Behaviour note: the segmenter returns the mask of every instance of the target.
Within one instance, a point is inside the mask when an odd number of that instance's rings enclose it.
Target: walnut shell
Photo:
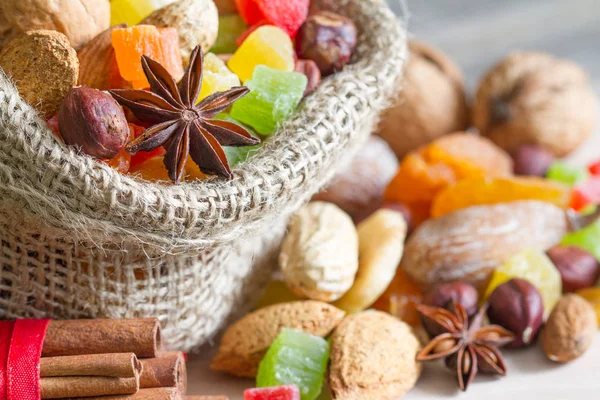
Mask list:
[[[335,330],[331,339],[329,381],[333,400],[361,400],[368,399],[391,400],[397,399],[413,388],[421,373],[421,364],[415,360],[421,346],[409,325],[388,314],[379,311],[369,310],[346,317]]]
[[[530,52],[517,52],[509,55],[490,70],[480,83],[473,108],[473,122],[483,135],[487,136],[502,148],[511,151],[524,144],[534,144],[546,148],[558,156],[566,155],[582,144],[593,131],[597,121],[597,101],[584,70],[570,61],[558,59],[546,54]]]
[[[26,31],[37,30],[55,30],[65,34],[74,48],[78,49],[98,34],[108,28],[110,24],[110,5],[109,0],[1,0],[0,4],[0,48],[11,39]]]
[[[353,219],[364,213],[365,209],[372,209],[381,205],[385,189],[398,170],[398,159],[387,143],[379,137],[372,136],[363,147],[350,162],[348,166],[335,176],[327,187],[313,197],[313,200],[324,201],[334,203],[350,215]]]
[[[217,38],[219,22],[219,16],[217,8],[213,0],[180,0],[165,7],[158,9],[140,23],[164,27],[171,27],[176,28],[179,34],[179,39],[183,61],[186,66],[189,62],[189,58],[193,49],[199,44],[202,48],[203,52],[207,53],[214,44]]]
[[[458,67],[452,60],[439,50],[423,43],[411,41],[409,45],[410,54],[403,79],[399,87],[400,91],[398,100],[395,105],[386,111],[376,133],[388,142],[399,158],[411,151],[443,135],[457,131],[465,130],[469,123],[469,114],[467,106],[462,74]]]
[[[250,313],[230,326],[225,333],[217,353],[211,363],[211,369],[222,371],[241,377],[255,377],[261,360],[271,344],[283,328],[295,328],[310,334],[327,337],[343,318],[345,313],[332,305],[315,301],[297,301],[269,306]]]
[[[598,325],[597,317],[593,308],[588,302],[579,296],[574,294],[569,294],[562,297],[552,311],[548,319],[545,327],[542,333],[542,343],[544,351],[549,359],[553,361],[563,363],[571,361],[577,358],[587,351],[596,336]]]
[[[312,202],[302,207],[290,220],[287,234],[283,241],[279,262],[286,285],[297,295],[306,298],[323,301],[332,301],[341,297],[352,285],[358,269],[358,237],[356,229],[350,217],[334,204],[323,202]]]
[[[56,31],[41,30],[27,32],[16,37],[3,47],[0,51],[0,66],[15,82],[21,96],[31,105],[39,110],[48,119],[57,113],[64,99],[72,88],[76,85],[78,77],[79,63],[76,52],[71,46],[66,36]]]
[[[465,281],[472,284],[479,289],[483,288],[494,269],[515,253],[528,248],[538,249],[544,251],[558,243],[567,232],[567,220],[564,210],[549,203],[538,201],[519,201],[515,202],[465,208],[425,222],[416,229],[406,244],[401,266],[408,276],[424,290],[430,290],[437,284],[456,281]]]

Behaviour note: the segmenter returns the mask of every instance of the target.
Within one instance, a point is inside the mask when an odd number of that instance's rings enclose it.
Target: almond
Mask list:
[[[0,50],[0,68],[10,76],[15,83],[23,99],[43,113],[46,118],[50,118],[57,113],[65,97],[76,84],[78,79],[79,63],[76,52],[71,46],[66,36],[56,31],[40,30],[27,32],[13,39]]]
[[[520,201],[516,202],[472,207],[459,210],[425,222],[413,233],[407,242],[401,266],[409,277],[424,290],[428,290],[437,284],[459,280],[466,281],[479,288],[485,285],[493,270],[511,256],[523,249],[530,248],[544,251],[558,243],[567,232],[568,225],[565,211],[549,203],[537,201]]]
[[[326,303],[315,301],[299,301],[274,305],[254,311],[230,326],[225,333],[217,353],[211,364],[211,369],[227,372],[234,375],[244,377],[255,377],[259,363],[268,348],[283,328],[295,328],[310,334],[326,337],[337,326],[344,316],[344,312],[333,306]]]
[[[390,400],[399,398],[413,387],[420,376],[421,366],[416,360],[416,356],[421,347],[420,342],[407,324],[386,313],[370,310],[346,317],[335,330],[332,336],[329,381],[333,399],[338,400],[363,400],[367,399]]]

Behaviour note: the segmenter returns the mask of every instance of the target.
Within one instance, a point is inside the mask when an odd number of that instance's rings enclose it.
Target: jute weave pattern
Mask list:
[[[173,186],[152,184],[123,175],[59,143],[30,106],[23,102],[6,76],[0,70],[0,318],[49,316],[59,318],[160,316],[167,344],[187,351],[207,341],[234,315],[245,311],[250,306],[274,268],[277,249],[289,215],[310,198],[363,144],[390,98],[398,89],[397,83],[406,53],[405,32],[383,0],[321,0],[331,9],[354,19],[360,31],[359,43],[353,64],[340,73],[326,79],[320,88],[305,100],[292,119],[286,123],[250,161],[235,169],[233,181],[215,180]]]

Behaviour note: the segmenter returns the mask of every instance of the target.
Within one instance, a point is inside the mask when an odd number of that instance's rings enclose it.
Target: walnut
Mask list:
[[[518,52],[509,55],[490,70],[480,83],[473,108],[473,122],[483,135],[487,136],[502,148],[511,151],[524,144],[534,144],[545,148],[562,157],[577,148],[592,133],[597,120],[596,105],[596,98],[589,84],[587,75],[583,69],[570,61],[558,59],[546,54],[530,52]]]
[[[410,54],[403,79],[399,85],[401,89],[397,103],[385,112],[380,123],[377,134],[386,140],[400,158],[410,151],[430,142],[443,135],[457,131],[465,130],[468,126],[469,118],[462,75],[457,65],[441,51],[423,43],[411,41],[409,45]]]
[[[66,35],[74,48],[78,49],[98,34],[108,28],[110,24],[110,4],[108,0],[3,0],[0,3],[0,47],[4,46],[9,40],[24,32],[34,30],[56,30]]]

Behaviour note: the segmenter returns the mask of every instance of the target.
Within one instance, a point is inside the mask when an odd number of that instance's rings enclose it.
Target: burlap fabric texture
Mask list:
[[[123,175],[57,141],[44,122],[20,97],[5,75],[0,73],[0,318],[31,317],[75,318],[102,317],[112,318],[158,316],[163,324],[165,340],[172,347],[188,351],[206,342],[225,325],[229,319],[250,307],[274,268],[277,250],[288,216],[309,199],[362,145],[372,130],[380,113],[399,89],[399,79],[406,52],[406,32],[383,0],[323,0],[324,6],[354,19],[360,31],[359,42],[353,63],[342,72],[327,78],[319,89],[305,100],[296,113],[264,146],[251,160],[235,169],[232,182],[221,179],[172,186],[148,183]]]

